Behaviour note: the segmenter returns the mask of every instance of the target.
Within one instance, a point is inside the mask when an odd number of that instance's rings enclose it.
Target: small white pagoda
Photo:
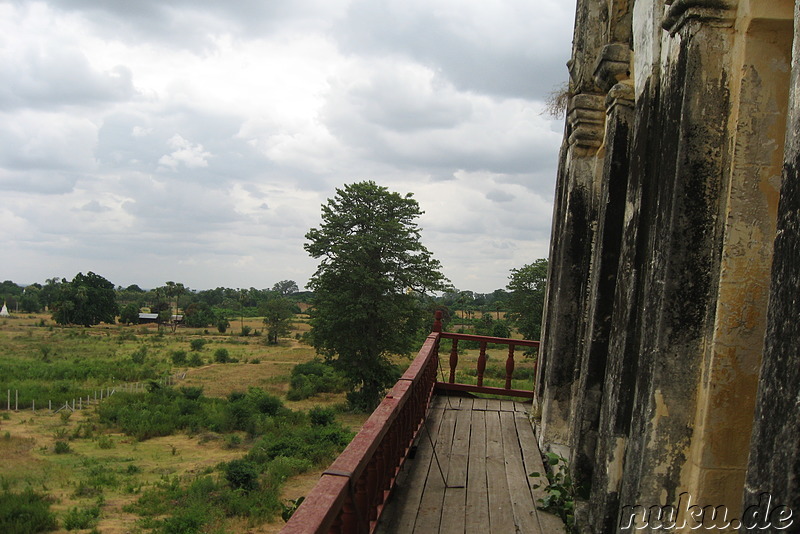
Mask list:
[[[10,316],[5,301],[4,302],[2,307],[0,310],[0,317],[6,317]]]

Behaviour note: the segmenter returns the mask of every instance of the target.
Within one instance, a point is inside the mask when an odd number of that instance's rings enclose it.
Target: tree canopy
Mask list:
[[[103,277],[90,271],[85,275],[79,272],[70,283],[64,280],[58,285],[58,289],[53,306],[53,319],[59,324],[79,324],[87,327],[103,322],[113,324],[119,311],[116,299],[115,286]]]
[[[430,291],[444,289],[447,281],[440,271],[441,265],[421,243],[420,229],[416,221],[422,213],[411,192],[402,196],[369,180],[344,186],[322,206],[322,223],[306,233],[305,249],[312,257],[322,259],[309,284],[315,295],[311,312],[311,341],[318,352],[330,360],[349,380],[354,390],[348,397],[354,407],[368,411],[377,405],[384,390],[397,379],[389,358],[390,354],[409,354],[415,347],[415,334],[430,320],[418,296]]]
[[[548,259],[538,259],[534,263],[525,265],[518,269],[512,269],[507,288],[511,292],[507,302],[509,310],[508,316],[516,325],[519,332],[527,339],[538,340],[541,335],[541,328],[548,268]]]
[[[280,297],[266,301],[262,307],[261,311],[264,316],[263,321],[267,329],[267,339],[269,344],[277,344],[279,337],[285,337],[290,333],[296,305],[285,298]]]

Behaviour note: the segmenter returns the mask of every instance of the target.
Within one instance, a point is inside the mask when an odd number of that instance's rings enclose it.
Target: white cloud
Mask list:
[[[0,162],[3,220],[15,231],[3,239],[4,250],[16,257],[5,276],[21,283],[93,269],[118,284],[158,285],[171,278],[192,287],[239,286],[270,287],[276,280],[294,279],[302,286],[316,266],[303,250],[305,232],[319,223],[320,205],[344,184],[368,178],[399,192],[414,192],[423,209],[423,239],[443,263],[445,272],[459,287],[488,292],[506,284],[508,270],[547,255],[555,167],[562,126],[539,115],[542,97],[565,78],[574,7],[558,0],[480,2],[476,0],[313,0],[225,3],[203,0],[120,2],[23,0],[0,3]]]
[[[192,143],[178,134],[169,139],[168,144],[173,150],[172,152],[163,156],[159,160],[159,164],[169,167],[174,171],[182,164],[189,169],[193,169],[208,166],[208,158],[213,156],[204,149],[202,145]]]

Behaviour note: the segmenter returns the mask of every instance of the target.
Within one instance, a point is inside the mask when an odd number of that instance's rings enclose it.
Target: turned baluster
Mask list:
[[[368,490],[366,477],[362,475],[358,480],[356,484],[355,495],[355,503],[359,526],[358,532],[369,532],[369,520],[370,516]]]
[[[350,497],[349,495],[344,501],[341,516],[341,527],[340,531],[344,533],[357,532],[356,505]]]
[[[514,352],[515,348],[513,344],[509,345],[508,355],[506,363],[506,370],[505,389],[511,389],[512,385],[512,379],[515,366],[514,357]]]
[[[377,520],[377,506],[380,504],[377,493],[377,489],[379,485],[378,464],[379,460],[378,455],[381,452],[379,451],[368,464],[366,470],[366,485],[364,499],[365,502],[361,512],[370,520]]]
[[[455,374],[458,362],[458,340],[453,338],[449,361],[450,367],[449,383],[455,383]]]
[[[486,354],[486,350],[487,344],[484,340],[480,344],[480,352],[477,364],[477,386],[483,386],[483,379],[487,361]]]

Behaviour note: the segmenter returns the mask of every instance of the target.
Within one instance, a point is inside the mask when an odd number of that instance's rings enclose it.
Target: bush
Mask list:
[[[183,386],[179,388],[181,393],[186,399],[192,400],[196,400],[202,397],[203,391],[203,387],[199,386]]]
[[[230,360],[230,358],[228,350],[224,348],[218,348],[214,354],[214,361],[218,363],[228,363]]]
[[[136,364],[143,364],[145,360],[147,353],[147,348],[145,345],[141,345],[138,349],[131,354],[131,360]]]
[[[50,510],[50,501],[46,496],[33,492],[30,488],[21,493],[13,493],[6,490],[0,493],[0,532],[20,534],[30,534],[55,530],[58,528],[55,516]]]
[[[180,350],[171,352],[171,359],[174,365],[185,365],[187,361],[187,355],[186,351]]]
[[[65,529],[69,531],[73,530],[86,529],[91,528],[96,522],[99,517],[100,513],[99,507],[95,506],[90,508],[84,509],[73,508],[68,511],[64,519],[63,525]]]
[[[303,459],[308,461],[315,465],[326,463],[336,456],[347,444],[352,438],[352,434],[339,425],[333,424],[325,426],[298,426],[282,428],[280,432],[269,433],[260,439],[247,456],[247,458],[257,463],[265,463],[279,457]]]
[[[237,459],[225,464],[224,471],[225,478],[234,489],[241,489],[247,492],[253,491],[259,487],[258,480],[258,471],[254,463],[245,459]]]
[[[199,338],[195,338],[197,339],[192,339],[190,342],[190,347],[192,351],[198,351],[202,350],[204,346],[207,342],[205,339]]]
[[[64,441],[55,441],[54,452],[57,454],[64,454],[72,452],[72,451],[68,443]]]
[[[287,399],[295,401],[304,399],[325,392],[342,392],[347,390],[347,383],[345,378],[330,365],[318,359],[298,364],[291,371],[290,388],[287,394]]]
[[[335,421],[335,414],[332,408],[314,407],[309,411],[309,414],[312,426],[325,426],[333,424]]]
[[[205,363],[204,362],[197,352],[193,352],[190,358],[189,357],[188,365],[192,367],[197,367],[201,366]]]

